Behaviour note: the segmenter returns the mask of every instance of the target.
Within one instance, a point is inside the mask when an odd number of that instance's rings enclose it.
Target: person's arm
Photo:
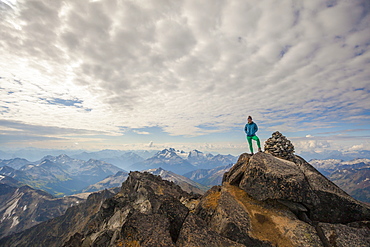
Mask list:
[[[255,132],[254,130],[255,134],[258,130],[258,127],[256,123],[255,124]]]
[[[246,134],[247,134],[247,124],[246,124],[244,129]]]

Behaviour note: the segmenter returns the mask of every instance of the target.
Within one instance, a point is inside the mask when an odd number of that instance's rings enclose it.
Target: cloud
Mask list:
[[[360,145],[355,145],[348,149],[351,151],[362,150],[366,150],[367,148],[368,147],[363,144],[358,144]]]
[[[294,142],[294,145],[296,150],[300,150],[300,152],[305,151],[313,151],[323,149],[327,149],[331,147],[331,143],[325,140],[310,140],[308,141],[304,141]]]
[[[66,137],[71,136],[79,136],[77,135],[83,136],[83,135],[87,136],[102,135],[108,133],[101,131],[93,131],[81,129],[72,129],[60,127],[49,127],[42,125],[32,125],[21,122],[14,121],[8,120],[0,120],[0,132],[2,136],[2,140],[6,136],[13,136],[11,137],[18,136],[20,140],[25,136],[34,137],[57,138],[58,136],[62,136]]]
[[[0,61],[6,78],[1,79],[1,118],[35,125],[106,132],[120,136],[122,126],[135,129],[158,126],[171,135],[193,136],[223,132],[242,126],[247,115],[251,115],[268,130],[292,131],[331,127],[343,117],[355,120],[358,115],[368,116],[369,109],[369,68],[370,59],[369,14],[370,4],[365,1],[339,1],[329,5],[324,1],[240,1],[125,1],[39,1],[18,1],[12,9],[0,9],[4,17],[0,22],[0,48],[3,52]],[[11,73],[21,78],[20,84],[12,78]]]
[[[145,131],[141,131],[133,130],[134,133],[141,135],[149,135],[150,133]]]

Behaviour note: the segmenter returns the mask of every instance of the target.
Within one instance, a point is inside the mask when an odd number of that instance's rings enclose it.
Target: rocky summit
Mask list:
[[[177,185],[160,177],[149,173],[131,172],[117,194],[97,194],[86,201],[67,210],[66,214],[22,232],[0,239],[0,246],[181,246],[325,246],[370,246],[370,207],[352,198],[325,177],[299,156],[294,156],[294,162],[268,153],[260,152],[254,155],[242,154],[235,165],[224,174],[222,185],[213,187],[202,196],[184,191]]]
[[[295,156],[296,163],[260,152],[252,156],[248,154],[242,154],[237,163],[224,176],[223,187],[228,187],[245,194],[245,204],[251,218],[251,235],[258,234],[268,234],[263,237],[273,245],[284,246],[370,246],[370,207],[354,199],[330,181],[299,156]],[[263,228],[260,222],[267,222],[274,230],[275,238],[263,230],[257,233],[253,233],[253,229]],[[274,242],[272,237],[282,242],[285,238],[286,243]],[[253,228],[253,220],[261,220]]]

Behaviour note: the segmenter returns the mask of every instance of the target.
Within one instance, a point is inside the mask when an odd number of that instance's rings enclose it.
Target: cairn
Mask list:
[[[278,131],[277,131],[272,134],[272,137],[267,140],[266,141],[264,147],[265,153],[269,153],[276,157],[282,158],[291,161],[295,162],[294,147],[292,143],[284,136]]]

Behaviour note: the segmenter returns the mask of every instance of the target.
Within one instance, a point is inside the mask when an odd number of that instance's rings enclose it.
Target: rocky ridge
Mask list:
[[[73,207],[67,210],[66,214],[25,231],[0,240],[0,245],[9,246],[37,246],[326,246],[370,246],[370,207],[355,200],[327,179],[303,159],[294,155],[294,162],[268,153],[260,152],[254,155],[242,154],[236,164],[224,175],[222,185],[213,187],[202,196],[185,192],[178,185],[146,172],[131,172],[118,193],[106,199],[87,200],[86,204]]]

